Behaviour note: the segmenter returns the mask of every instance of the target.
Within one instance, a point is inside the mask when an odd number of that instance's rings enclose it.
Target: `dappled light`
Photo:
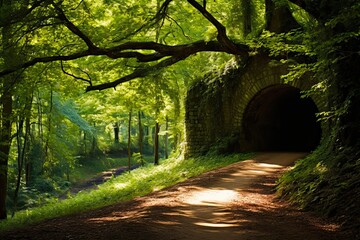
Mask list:
[[[302,240],[304,235],[291,232],[293,228],[308,230],[307,236],[309,240],[327,239],[327,234],[336,231],[337,225],[325,225],[310,217],[308,222],[304,223],[297,220],[302,212],[297,212],[290,208],[284,203],[276,201],[272,193],[274,185],[274,176],[285,169],[295,159],[305,155],[305,153],[288,154],[284,153],[270,153],[268,154],[260,154],[257,158],[234,164],[222,170],[214,177],[214,173],[209,172],[202,177],[207,183],[196,184],[197,179],[190,180],[188,184],[181,184],[165,191],[158,192],[146,197],[136,199],[134,203],[109,209],[107,214],[102,217],[90,217],[84,219],[84,223],[95,229],[114,224],[127,228],[131,226],[141,232],[156,236],[161,236],[160,239],[169,239],[173,236],[184,236],[180,239],[238,239],[239,236],[250,237],[262,236],[266,239],[277,239],[271,235],[274,230],[282,232],[286,236],[290,236],[294,240]],[[319,233],[325,237],[318,239]],[[285,161],[287,155],[289,159]]]
[[[195,223],[195,225],[207,227],[214,228],[225,228],[239,226],[239,224],[235,223],[237,224],[225,223],[211,223],[197,222],[199,223]]]
[[[205,189],[193,193],[193,194],[185,198],[183,202],[191,205],[218,206],[222,206],[226,204],[228,204],[238,198],[239,196],[237,192],[232,190],[222,189],[216,190],[218,189]]]
[[[285,203],[275,199],[273,192],[275,179],[282,172],[296,159],[305,155],[305,153],[263,153],[250,160],[241,161],[220,169],[205,173],[199,177],[195,177],[164,190],[155,192],[143,197],[138,197],[131,201],[113,205],[82,214],[72,218],[51,220],[43,226],[32,229],[38,239],[46,239],[40,237],[44,227],[51,226],[51,232],[45,236],[54,239],[72,238],[80,239],[157,239],[161,240],[170,239],[198,240],[203,239],[209,240],[228,239],[256,239],[277,240],[280,234],[284,239],[299,240],[328,240],[330,235],[338,232],[338,225],[325,223],[314,217],[291,207]],[[122,185],[117,185],[116,190],[121,190]],[[16,236],[21,236],[19,232]]]

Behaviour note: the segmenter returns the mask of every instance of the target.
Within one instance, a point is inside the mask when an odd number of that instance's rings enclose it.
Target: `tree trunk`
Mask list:
[[[138,144],[140,157],[141,163],[142,166],[143,164],[143,158],[142,154],[143,150],[143,131],[141,119],[141,111],[138,111],[138,125],[139,137]]]
[[[117,144],[119,143],[119,125],[117,121],[113,126],[114,134],[114,143]]]
[[[149,128],[150,127],[145,125],[143,129],[144,129],[143,134],[144,143],[143,144],[143,150],[144,148],[147,149],[149,148],[149,139],[151,139]]]
[[[251,24],[252,16],[252,8],[253,8],[252,4],[252,0],[242,0],[241,3],[241,8],[243,11],[243,30],[244,36],[246,36],[251,33],[252,29],[252,22]]]
[[[293,17],[292,14],[287,6],[275,6],[274,0],[265,0],[266,14],[266,30],[276,33],[284,33],[289,32],[289,31],[300,27]]]
[[[38,129],[37,138],[39,142],[39,148],[41,152],[41,158],[40,160],[41,162],[40,171],[38,172],[43,173],[44,169],[45,159],[44,144],[44,140],[43,121],[43,116],[42,99],[38,88],[37,93],[37,109],[38,113],[37,114],[38,117],[37,122],[38,120],[37,127]],[[37,166],[39,165],[37,164],[36,164]]]
[[[159,124],[156,120],[155,128],[154,137],[154,165],[159,165],[159,134],[158,136],[159,130]]]
[[[132,114],[132,110],[130,110],[128,120],[128,144],[127,146],[128,150],[127,148],[128,154],[128,169],[130,172],[131,168],[131,126]]]
[[[2,100],[1,124],[0,139],[1,139],[0,144],[0,219],[6,219],[7,217],[6,203],[7,191],[8,162],[10,149],[11,145],[11,130],[12,120],[11,122],[12,114],[12,107],[13,105],[12,94],[10,90],[9,81],[5,81],[9,78],[6,78],[3,85]]]
[[[29,142],[26,146],[25,151],[26,151],[25,158],[25,178],[26,186],[29,186],[30,182],[31,172],[31,166],[30,159],[28,155],[28,154],[30,150],[30,143],[31,121],[31,117],[30,112],[31,108],[29,108],[29,113],[26,117],[25,123],[26,135],[26,140],[27,138]],[[32,103],[32,97],[31,99],[31,105]]]
[[[168,151],[168,146],[169,148],[168,143],[168,136],[169,120],[167,115],[166,118],[166,127],[165,132],[166,130],[165,137],[165,152],[164,150],[165,154],[165,159],[168,159],[168,154],[169,156]]]
[[[32,126],[30,122],[31,120],[31,116],[29,115],[27,119],[27,125],[29,128],[29,133],[30,143],[28,146],[28,152],[32,151],[33,148],[38,146],[39,143],[38,142],[36,134],[37,130],[36,128],[36,124],[32,124]],[[31,182],[31,181],[35,179],[36,174],[33,167],[34,167],[36,160],[37,159],[31,159],[30,156],[27,156],[26,161],[26,171],[26,185],[29,186]]]
[[[46,140],[44,148],[45,156],[44,162],[49,160],[50,140],[52,131],[52,127],[53,117],[52,118],[53,110],[53,91],[51,87],[50,92],[50,102],[49,111],[46,115],[48,119],[47,128],[47,133]]]
[[[11,144],[12,139],[11,136],[12,127],[13,107],[13,97],[12,92],[14,85],[13,77],[15,77],[15,73],[5,77],[0,81],[1,92],[0,111],[1,109],[0,124],[0,219],[6,219],[7,217],[6,203],[7,191],[8,163]],[[10,67],[15,64],[17,58],[13,46],[11,39],[11,31],[10,27],[2,27],[2,41],[4,64],[5,66]],[[2,1],[0,7],[4,5],[10,9],[12,4],[10,0]]]
[[[96,155],[94,154],[96,153],[98,149],[97,145],[97,141],[95,133],[92,135],[92,144],[91,151],[92,155]],[[94,121],[93,126],[95,130],[96,128],[96,124]]]
[[[22,174],[24,163],[25,156],[25,152],[27,147],[27,134],[26,132],[24,136],[23,130],[25,118],[21,115],[17,124],[17,132],[16,136],[17,142],[17,147],[18,155],[17,160],[18,164],[17,169],[18,167],[16,185],[13,201],[14,202],[14,206],[12,214],[12,218],[14,216],[16,211],[17,211],[17,203],[18,193],[20,189]]]

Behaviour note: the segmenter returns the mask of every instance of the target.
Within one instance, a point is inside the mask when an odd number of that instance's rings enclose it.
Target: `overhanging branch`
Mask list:
[[[190,4],[206,18],[210,23],[214,25],[217,30],[218,34],[217,39],[221,45],[222,45],[229,50],[227,51],[237,55],[242,55],[243,57],[247,57],[249,53],[242,51],[237,46],[237,45],[230,40],[227,35],[225,26],[224,26],[210,13],[206,10],[206,1],[203,1],[203,6],[200,4],[195,0],[187,0]]]
[[[58,17],[70,31],[79,37],[85,42],[89,49],[96,49],[97,47],[95,45],[87,35],[83,33],[80,29],[69,20],[62,9],[55,3],[52,0],[52,4],[58,14]]]
[[[92,82],[89,74],[86,72],[80,69],[81,72],[85,73],[88,77],[88,79],[87,79],[80,77],[76,76],[73,74],[66,71],[63,65],[63,61],[60,61],[62,72],[67,75],[75,79],[80,80],[86,82],[91,86],[92,86]]]
[[[244,57],[248,57],[249,48],[247,45],[234,43],[226,36],[226,28],[206,10],[206,1],[201,5],[195,0],[186,0],[190,4],[215,26],[218,32],[217,41],[199,41],[191,43],[171,46],[154,42],[126,42],[113,47],[99,47],[94,44],[90,38],[68,19],[61,7],[52,0],[49,0],[57,13],[57,17],[73,34],[77,36],[85,42],[88,49],[81,51],[65,55],[57,55],[33,58],[14,67],[0,71],[0,77],[17,71],[21,69],[23,70],[39,63],[46,63],[58,61],[69,61],[89,56],[105,56],[114,59],[135,59],[139,62],[153,62],[153,66],[140,68],[136,70],[132,73],[112,82],[96,85],[90,85],[86,91],[97,90],[114,87],[119,84],[133,79],[146,76],[159,69],[169,66],[194,54],[205,51],[212,52],[224,52]],[[169,5],[174,0],[166,0],[161,7],[153,20],[158,20],[165,16]]]
[[[120,78],[114,81],[101,84],[97,85],[89,86],[87,87],[86,92],[96,90],[102,90],[110,88],[114,88],[118,85],[125,82],[138,78],[144,77],[150,75],[150,74],[169,66],[170,66],[182,60],[183,60],[183,58],[177,57],[173,57],[166,59],[155,65],[150,67],[136,69],[133,73],[130,74]]]
[[[198,52],[208,51],[217,52],[226,52],[231,54],[235,54],[222,46],[219,42],[215,41],[206,42],[204,41],[199,41],[197,42],[181,45],[170,46],[153,42],[129,42],[110,48],[100,48],[90,49],[67,55],[59,55],[35,58],[12,68],[6,69],[0,72],[0,77],[7,75],[21,69],[25,69],[40,63],[46,63],[58,61],[68,61],[77,59],[88,56],[106,56],[113,59],[124,58],[133,58],[140,62],[148,62],[160,60],[166,57],[185,58]],[[248,53],[249,49],[247,45],[237,44],[237,48],[236,52]],[[151,50],[154,52],[147,54],[139,52],[143,50]]]

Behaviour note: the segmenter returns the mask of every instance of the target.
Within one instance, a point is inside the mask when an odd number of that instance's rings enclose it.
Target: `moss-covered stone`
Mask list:
[[[281,76],[287,73],[287,65],[278,62],[275,64],[268,56],[262,55],[258,55],[250,58],[244,66],[232,69],[222,76],[218,77],[214,77],[210,75],[206,76],[189,89],[186,100],[186,115],[185,119],[186,129],[186,155],[191,156],[203,154],[216,147],[221,143],[227,142],[226,139],[232,139],[232,147],[225,147],[221,152],[226,151],[245,151],[250,150],[247,146],[247,141],[244,135],[244,115],[250,102],[264,89],[278,85],[285,85],[292,86],[300,90],[308,90],[314,83],[311,78],[304,78],[286,84]],[[325,107],[320,98],[313,99],[319,109],[323,110]]]

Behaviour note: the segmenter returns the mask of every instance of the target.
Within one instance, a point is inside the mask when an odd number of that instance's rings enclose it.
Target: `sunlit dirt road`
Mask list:
[[[135,240],[139,239],[154,240],[248,240],[316,240],[349,239],[344,233],[340,232],[338,226],[324,221],[307,212],[302,212],[275,198],[274,191],[275,182],[278,176],[296,160],[305,155],[302,153],[262,153],[253,159],[233,164],[227,167],[207,173],[179,184],[170,188],[124,203],[115,205],[78,215],[51,220],[43,223],[20,231],[9,233],[2,237],[0,233],[1,239],[110,239]]]

